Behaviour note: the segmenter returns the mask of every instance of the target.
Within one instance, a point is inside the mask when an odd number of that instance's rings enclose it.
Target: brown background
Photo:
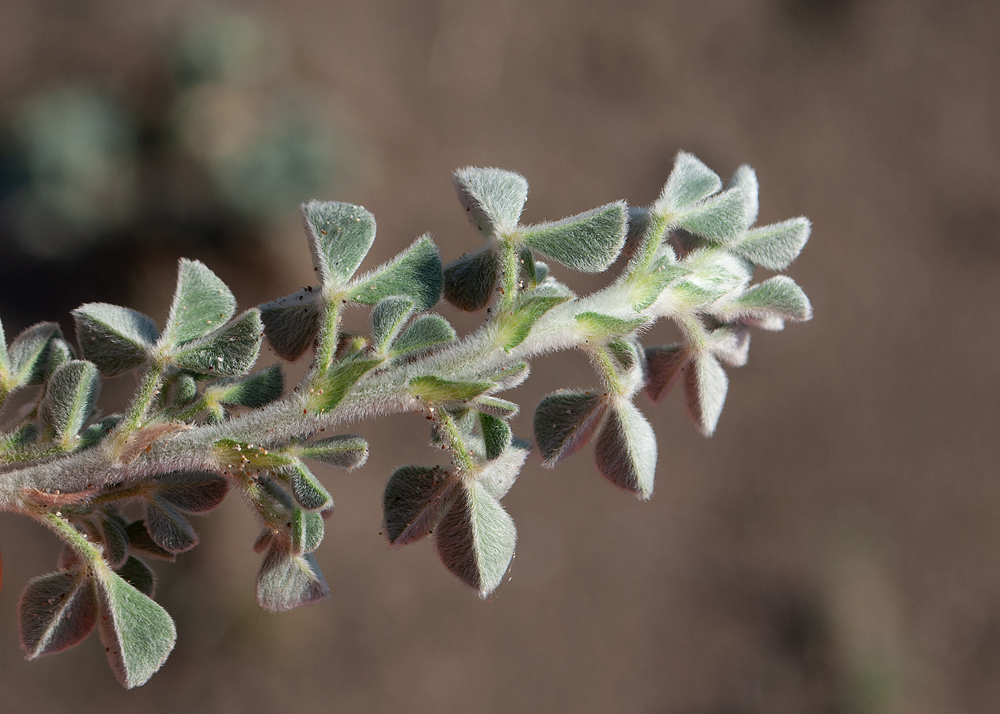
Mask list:
[[[1000,4],[919,0],[747,0],[740,2],[314,1],[245,4],[290,40],[295,70],[336,98],[335,118],[357,141],[360,169],[334,198],[365,204],[380,220],[372,266],[429,229],[449,259],[476,241],[452,194],[449,171],[460,165],[494,165],[521,171],[532,184],[526,219],[553,219],[621,197],[640,205],[656,197],[678,148],[692,151],[726,177],[744,161],[756,167],[761,183],[761,223],[804,214],[814,221],[813,239],[789,272],[813,299],[816,318],[783,333],[754,335],[749,365],[734,372],[718,434],[707,442],[696,434],[676,394],[657,407],[641,402],[661,441],[656,495],[642,504],[599,479],[585,451],[549,472],[533,456],[505,503],[519,527],[519,543],[509,580],[484,604],[439,565],[429,543],[391,551],[379,535],[381,488],[394,465],[432,461],[423,420],[404,416],[361,429],[372,441],[372,459],[358,474],[323,473],[339,507],[318,556],[333,593],[323,604],[276,616],[260,612],[253,599],[255,525],[236,498],[199,525],[203,545],[173,565],[158,564],[159,599],[178,622],[179,644],[162,671],[141,689],[127,694],[112,680],[95,637],[64,655],[27,664],[17,646],[14,605],[26,580],[52,569],[55,540],[23,519],[0,517],[5,574],[0,608],[0,710],[29,712],[516,711],[730,714],[765,712],[993,712],[1000,693],[1000,487],[997,480],[998,371],[996,310],[1000,270],[1000,120],[997,80]],[[140,82],[161,41],[190,8],[183,2],[4,0],[0,3],[0,99],[7,107],[39,85],[94,76],[116,85]],[[290,291],[310,280],[307,252],[291,206],[266,259],[202,252],[246,306]],[[514,430],[528,436],[533,405],[548,390],[593,384],[581,357],[568,355],[541,360],[516,398],[526,407]],[[163,320],[176,258],[160,248],[131,304]],[[581,291],[600,283],[567,277]]]

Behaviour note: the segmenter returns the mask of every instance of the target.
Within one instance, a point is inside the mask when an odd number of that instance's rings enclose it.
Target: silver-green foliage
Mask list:
[[[342,424],[403,412],[422,412],[431,423],[433,443],[450,456],[443,465],[402,465],[389,477],[384,494],[384,533],[393,546],[431,537],[444,566],[486,598],[502,581],[517,545],[514,522],[501,504],[533,448],[508,425],[519,406],[500,395],[526,380],[532,358],[559,350],[581,350],[596,370],[598,387],[558,389],[543,399],[534,412],[534,438],[543,466],[551,467],[593,441],[597,472],[643,500],[653,493],[658,447],[651,423],[634,401],[641,390],[655,402],[682,382],[689,413],[705,436],[715,431],[728,389],[726,368],[746,364],[750,327],[775,328],[812,317],[809,301],[793,280],[780,274],[753,285],[755,267],[783,270],[808,240],[809,222],[802,217],[755,229],[758,181],[750,168],[740,167],[729,186],[691,154],[681,153],[659,199],[643,209],[616,202],[556,222],[520,225],[527,180],[506,170],[465,168],[454,173],[459,199],[485,242],[446,267],[429,236],[420,237],[395,259],[363,275],[356,274],[373,244],[377,225],[369,211],[349,204],[311,201],[301,208],[319,283],[236,316],[236,301],[227,286],[202,262],[181,260],[175,296],[162,334],[151,318],[127,308],[93,302],[74,311],[80,355],[64,341],[54,322],[29,327],[8,345],[0,325],[0,407],[15,390],[36,387],[0,431],[0,510],[28,515],[65,541],[56,572],[31,580],[19,602],[20,637],[29,658],[66,650],[98,628],[114,673],[127,688],[142,684],[163,664],[176,639],[173,622],[152,599],[156,581],[147,558],[172,560],[199,542],[189,516],[209,512],[233,489],[241,493],[262,527],[254,548],[264,556],[257,580],[258,603],[273,612],[320,600],[329,592],[315,558],[334,499],[307,461],[350,470],[364,465],[369,444],[354,434],[315,437]],[[102,416],[94,409],[101,378],[136,370],[140,387],[123,413]],[[610,286],[580,297],[549,272],[538,256],[586,273],[620,266]],[[311,350],[311,364],[297,388],[286,391],[280,364],[252,372],[265,336],[278,356],[292,361]],[[461,310],[487,309],[483,326],[462,338],[434,308],[442,296]],[[682,338],[675,344],[644,346],[641,338],[661,318],[675,321]],[[341,328],[342,313],[353,306],[371,307],[369,334],[346,334]]]

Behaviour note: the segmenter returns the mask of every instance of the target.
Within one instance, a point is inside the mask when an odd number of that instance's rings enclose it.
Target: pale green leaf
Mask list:
[[[527,197],[528,183],[524,177],[516,173],[494,168],[465,167],[454,172],[454,183],[460,200],[474,226],[487,237],[509,233],[515,229]]]
[[[95,363],[102,373],[111,376],[142,366],[147,360],[159,337],[155,323],[146,315],[127,308],[101,303],[88,303],[72,311],[76,328],[77,338],[85,358]]]
[[[619,201],[556,222],[539,224],[518,229],[520,241],[534,250],[566,266],[582,272],[600,272],[614,262],[623,247],[626,233],[627,212],[626,203]]]
[[[429,236],[422,236],[393,260],[353,280],[348,294],[351,300],[368,305],[372,305],[387,297],[396,295],[405,296],[413,300],[416,310],[428,310],[440,300],[443,283],[443,270],[438,249]]]
[[[800,217],[750,230],[744,238],[728,248],[729,251],[757,265],[772,270],[784,270],[799,254],[808,240],[812,225],[807,218]]]
[[[598,470],[607,479],[616,485],[635,494],[642,499],[648,499],[653,491],[657,452],[657,444],[654,432],[648,421],[631,402],[625,401],[617,404],[609,410],[607,418],[595,442],[595,459]]]
[[[74,360],[61,365],[50,377],[44,397],[39,408],[40,417],[46,429],[52,433],[59,444],[66,448],[74,444],[77,436],[93,413],[100,385],[100,381],[97,367],[89,361]]]
[[[323,285],[345,285],[358,268],[372,246],[376,232],[376,222],[371,213],[362,207],[351,204],[338,202],[323,202],[314,200],[300,206],[316,267]]]
[[[176,347],[214,332],[230,320],[236,310],[236,301],[228,287],[202,262],[181,259],[177,285],[167,322],[161,341],[169,347]]]

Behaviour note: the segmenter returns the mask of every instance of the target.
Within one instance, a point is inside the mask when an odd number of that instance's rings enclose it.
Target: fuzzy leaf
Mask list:
[[[511,443],[512,435],[510,426],[503,420],[480,411],[479,417],[480,425],[485,445],[485,453],[488,460],[496,459],[504,452]]]
[[[260,306],[261,318],[268,341],[277,355],[286,360],[293,361],[299,358],[313,343],[318,332],[323,309],[319,301],[319,291],[308,287],[295,293]]]
[[[383,519],[385,534],[392,545],[404,545],[423,538],[431,532],[439,520],[453,492],[452,483],[449,478],[450,474],[439,467],[404,466],[395,470],[387,482],[383,497]]]
[[[116,375],[143,365],[147,360],[151,351],[159,338],[157,327],[151,318],[139,312],[123,307],[101,303],[88,303],[72,311],[76,328],[77,338],[85,358],[95,363],[102,373],[109,376]]]
[[[670,214],[704,200],[722,189],[722,182],[719,176],[693,155],[683,151],[678,153],[673,168],[653,210]]]
[[[508,419],[514,416],[518,413],[519,409],[518,405],[514,403],[500,398],[489,396],[480,396],[474,402],[472,406],[479,411],[486,414],[503,419]]]
[[[518,386],[526,380],[530,372],[529,364],[523,362],[507,368],[492,376],[491,378],[498,386],[500,390],[508,390]]]
[[[260,408],[280,398],[284,387],[284,377],[280,365],[273,365],[242,378],[225,383],[213,385],[212,389],[217,390],[217,399],[221,404],[236,405],[252,408]]]
[[[121,415],[111,415],[89,426],[80,433],[80,448],[86,448],[94,445],[100,442],[122,419]]]
[[[122,517],[113,513],[104,513],[100,520],[100,527],[103,544],[103,556],[108,565],[114,569],[120,568],[125,562],[128,556],[129,548],[129,540],[126,528],[126,523]]]
[[[784,270],[799,254],[809,238],[811,225],[808,219],[800,217],[750,230],[744,238],[729,248],[731,252],[757,265],[772,270]]]
[[[184,343],[172,356],[173,363],[181,368],[192,372],[225,376],[234,376],[247,372],[255,362],[260,349],[263,328],[259,311],[255,309],[250,309],[218,331],[201,338]]]
[[[134,588],[147,597],[153,597],[156,585],[156,577],[154,572],[143,562],[137,558],[130,556],[116,571],[121,578]]]
[[[633,301],[632,308],[638,312],[644,310],[653,304],[660,296],[669,284],[691,273],[689,269],[674,262],[674,255],[664,255],[655,261],[646,274],[634,279],[632,284],[630,296]]]
[[[57,337],[50,340],[44,380],[48,380],[57,368],[70,361],[75,359],[75,355],[69,344],[63,339]]]
[[[685,210],[674,218],[673,225],[680,227],[713,243],[722,244],[732,244],[745,230],[747,225],[748,205],[742,190],[738,188],[730,188],[700,204]]]
[[[743,193],[746,206],[746,227],[752,226],[757,220],[759,208],[759,183],[755,172],[749,165],[741,165],[734,174],[729,183],[728,188],[737,188]]]
[[[272,612],[286,611],[302,605],[309,604],[329,596],[330,592],[317,565],[315,560],[311,554],[293,555],[290,551],[290,545],[287,541],[273,537],[259,573],[257,583],[257,601],[262,609]]]
[[[65,448],[72,446],[77,435],[93,413],[100,384],[98,370],[94,364],[87,361],[73,360],[62,365],[53,374],[49,380],[45,395],[38,409],[43,423],[53,433],[57,441]]]
[[[649,398],[655,402],[660,401],[671,389],[683,373],[685,366],[690,362],[690,356],[681,343],[645,348],[646,366],[646,378],[644,390]]]
[[[198,544],[198,535],[187,520],[172,504],[156,495],[147,498],[145,504],[145,527],[151,539],[163,549],[171,553],[176,554],[189,550]]]
[[[62,336],[57,323],[38,323],[26,329],[17,336],[8,348],[7,355],[10,376],[7,382],[11,388],[38,384],[44,379],[50,344],[53,339]]]
[[[520,238],[523,243],[543,255],[578,271],[590,273],[602,271],[614,262],[623,247],[626,234],[627,212],[626,203],[618,201],[556,222],[539,224],[521,229]]]
[[[343,285],[351,278],[372,246],[376,232],[376,223],[372,214],[360,206],[338,202],[324,202],[313,200],[301,206],[303,221],[309,240],[315,265],[324,285]]]
[[[175,473],[159,478],[156,490],[157,497],[182,512],[194,514],[208,513],[220,505],[228,493],[229,481],[210,472],[187,472],[182,474]]]
[[[292,515],[290,530],[291,530],[292,550],[293,555],[300,555],[313,552],[317,549],[323,540],[325,528],[323,516],[318,512],[295,509]]]
[[[528,183],[524,177],[516,173],[494,168],[483,168],[465,167],[454,172],[454,182],[460,201],[465,209],[472,224],[487,237],[509,233],[515,229],[527,197]]]
[[[187,405],[194,401],[197,395],[198,387],[197,383],[192,375],[185,373],[179,373],[174,381],[173,390],[173,396],[172,400],[174,404],[181,406]]]
[[[236,301],[228,287],[209,268],[199,261],[181,259],[177,285],[162,341],[165,345],[176,347],[214,332],[231,319],[235,312]]]
[[[384,353],[388,345],[398,334],[414,309],[414,302],[408,298],[399,296],[391,296],[380,300],[371,313],[372,335],[372,344],[377,352]]]
[[[764,318],[773,317],[802,321],[812,319],[812,306],[802,290],[792,279],[780,274],[754,286],[741,295],[726,311],[729,316]]]
[[[643,317],[624,319],[600,313],[588,311],[579,313],[574,317],[589,340],[602,341],[612,338],[618,338],[629,334],[649,322],[649,318]]]
[[[304,464],[299,463],[290,468],[288,475],[293,494],[298,504],[304,509],[314,511],[329,508],[334,504],[329,493]]]
[[[603,476],[616,485],[635,494],[642,499],[649,499],[653,490],[657,451],[656,437],[648,421],[631,402],[624,401],[610,409],[607,418],[595,443],[595,458],[598,469]]]
[[[321,413],[335,408],[343,399],[354,385],[370,370],[382,363],[382,359],[356,359],[342,363],[326,374],[316,387],[310,401],[313,410]]]
[[[479,251],[458,259],[444,268],[444,298],[455,306],[466,311],[476,311],[485,307],[489,302],[493,294],[499,274],[499,259],[495,250],[491,247],[485,247]]]
[[[441,519],[434,534],[436,550],[444,565],[465,583],[479,591],[480,596],[485,598],[500,584],[513,556],[516,542],[516,531],[513,521],[500,504],[482,485],[472,484],[458,492],[457,497]]]
[[[708,349],[714,355],[725,365],[731,367],[743,366],[747,363],[750,339],[750,331],[746,325],[736,324],[717,328],[711,332]]]
[[[710,436],[714,433],[724,404],[728,386],[728,379],[723,368],[712,354],[701,354],[695,357],[690,367],[685,370],[686,405],[689,414],[698,426],[703,435]]]
[[[138,552],[146,556],[171,562],[175,561],[175,555],[171,552],[166,550],[156,543],[150,536],[146,526],[145,521],[140,519],[131,523],[126,527],[126,531],[129,541],[129,547],[131,551]]]
[[[500,330],[503,337],[502,347],[508,351],[521,344],[528,336],[533,326],[543,315],[554,307],[571,299],[572,295],[529,295],[520,301],[511,314],[503,316],[500,323]]]
[[[395,356],[400,356],[437,346],[453,342],[457,336],[454,329],[446,319],[438,315],[429,314],[417,317],[395,341],[390,348],[390,355]]]
[[[493,382],[477,382],[449,381],[433,375],[425,375],[411,378],[409,382],[410,393],[415,397],[430,403],[458,402],[472,399],[495,386]]]
[[[88,576],[85,569],[60,572],[34,578],[28,583],[18,603],[18,625],[21,647],[27,651],[29,660],[42,656],[62,652],[78,644],[90,634],[97,622],[98,608],[97,594],[93,579]]]
[[[552,467],[557,462],[573,453],[587,443],[598,425],[606,408],[606,401],[601,395],[571,390],[561,390],[547,396],[539,403],[534,415],[534,432],[536,441],[543,460],[543,466]]]
[[[313,459],[338,468],[352,470],[364,464],[368,456],[368,443],[361,436],[347,434],[312,442],[300,448],[299,452],[302,457]]]
[[[520,439],[514,438],[508,444],[504,451],[493,460],[488,462],[480,473],[476,475],[476,482],[482,486],[490,495],[499,500],[505,496],[517,478],[530,450],[530,444]]]
[[[442,265],[438,249],[429,236],[422,236],[393,260],[354,280],[348,294],[351,300],[368,305],[373,305],[384,298],[396,295],[405,296],[413,300],[416,310],[428,310],[436,304],[441,296],[443,280]]]
[[[176,640],[176,630],[170,617],[163,608],[111,570],[103,570],[99,574],[101,608],[103,615],[99,623],[101,637],[111,668],[121,684],[128,689],[144,684],[163,664],[172,650]]]

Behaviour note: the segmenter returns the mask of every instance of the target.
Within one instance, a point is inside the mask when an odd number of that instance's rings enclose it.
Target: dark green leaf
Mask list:
[[[382,363],[383,359],[354,359],[341,364],[326,374],[317,385],[314,392],[311,396],[310,403],[313,410],[320,413],[331,410],[339,404],[355,384],[370,370]]]
[[[34,578],[28,583],[18,603],[18,627],[22,649],[27,651],[29,659],[64,651],[78,644],[88,636],[97,622],[98,610],[97,593],[93,582],[84,569],[60,572]]]
[[[404,545],[420,539],[431,533],[441,516],[450,496],[454,493],[450,473],[438,467],[403,466],[395,470],[386,484],[383,498],[384,516],[384,529],[390,543],[394,545]]]
[[[185,513],[200,514],[209,512],[221,504],[229,491],[229,481],[210,472],[185,472],[183,473],[174,473],[158,478],[156,492],[159,499],[168,503],[175,508]]]
[[[312,473],[301,463],[290,468],[288,477],[295,499],[302,508],[310,511],[326,509],[333,505],[332,498],[329,493]]]
[[[289,543],[283,539],[273,538],[269,546],[257,579],[257,600],[261,608],[271,612],[286,611],[302,605],[313,603],[328,596],[330,592],[312,554],[292,555]]]
[[[319,291],[308,287],[295,293],[260,306],[261,318],[267,338],[272,348],[281,358],[291,361],[298,359],[313,343],[318,332],[323,308],[321,304]]]
[[[390,351],[391,356],[399,356],[413,353],[425,349],[453,342],[456,337],[456,332],[446,319],[438,315],[429,314],[417,317],[395,341],[391,346]]]
[[[46,392],[39,409],[42,422],[64,448],[72,446],[76,436],[93,413],[100,384],[97,368],[91,362],[74,360],[66,363],[57,369],[48,382]]]
[[[389,344],[396,338],[403,326],[414,310],[414,302],[408,298],[397,296],[390,296],[379,301],[371,312],[372,336],[372,345],[379,354],[384,353]]]
[[[324,285],[343,285],[351,278],[372,246],[376,232],[376,223],[372,213],[359,206],[338,202],[323,202],[314,200],[302,205],[301,209],[315,264]]]
[[[184,516],[170,503],[155,495],[147,498],[145,505],[145,525],[151,539],[164,550],[174,554],[186,551],[196,546],[198,542],[198,535]]]
[[[156,579],[154,572],[143,562],[137,558],[130,556],[116,571],[120,577],[137,590],[148,597],[152,597],[155,593]]]
[[[212,389],[218,390],[218,402],[229,405],[237,405],[252,408],[262,407],[280,398],[284,387],[284,378],[280,365],[271,366],[242,378],[225,383],[217,383],[213,385]]]
[[[573,390],[561,390],[547,396],[539,403],[534,416],[534,434],[545,466],[552,467],[557,462],[573,453],[587,443],[598,425],[606,408],[606,400],[601,395]]]
[[[484,441],[486,458],[490,460],[495,459],[503,453],[511,443],[512,434],[510,426],[503,420],[482,412],[479,415],[481,429]]]
[[[229,321],[235,312],[236,302],[229,288],[202,262],[181,259],[177,285],[163,337],[163,343],[173,348],[210,334]]]
[[[144,314],[127,308],[101,303],[91,303],[81,306],[72,312],[76,327],[77,339],[85,358],[95,363],[102,373],[111,376],[139,367],[146,363],[153,348],[159,338],[159,334],[154,322]]]
[[[354,280],[348,295],[352,301],[372,305],[389,296],[399,295],[408,297],[414,301],[416,310],[427,310],[434,306],[441,297],[443,280],[441,259],[437,247],[428,236],[423,236],[391,261]]]
[[[108,416],[96,423],[89,426],[80,433],[80,448],[86,448],[100,442],[121,420],[122,416],[117,414]]]
[[[616,485],[637,495],[642,499],[648,499],[653,491],[657,451],[657,444],[654,432],[646,419],[632,403],[626,401],[618,404],[609,410],[608,416],[595,442],[595,457],[597,468],[603,476]]]
[[[251,309],[241,315],[232,322],[216,332],[201,338],[187,342],[171,355],[174,364],[183,369],[193,372],[223,376],[233,376],[247,372],[255,362],[261,346],[262,326],[259,310]]]
[[[9,347],[7,357],[10,373],[9,384],[11,388],[41,383],[45,375],[50,344],[53,339],[61,336],[60,327],[55,323],[40,323],[26,329],[16,337]]]
[[[362,437],[353,435],[342,435],[312,442],[302,447],[300,451],[301,456],[322,462],[335,467],[352,470],[360,466],[368,459],[368,444]]]
[[[315,551],[323,540],[325,528],[323,516],[319,512],[295,509],[292,515],[291,527],[292,553],[296,556]]]
[[[150,536],[146,526],[145,521],[140,519],[129,524],[126,529],[129,541],[129,546],[131,551],[139,552],[145,556],[172,562],[175,560],[175,555],[171,552],[166,550],[156,543]]]
[[[460,309],[467,311],[476,311],[485,307],[489,302],[495,289],[500,270],[498,254],[488,245],[477,252],[454,261],[444,268],[444,298]]]
[[[626,233],[627,209],[624,202],[615,202],[560,221],[521,228],[520,237],[523,244],[560,263],[576,270],[590,273],[602,271],[612,264],[622,249]]]
[[[465,167],[454,172],[454,182],[460,201],[465,209],[472,224],[487,237],[497,234],[508,234],[515,229],[527,197],[528,185],[524,177],[514,172],[493,168],[483,168]]]

